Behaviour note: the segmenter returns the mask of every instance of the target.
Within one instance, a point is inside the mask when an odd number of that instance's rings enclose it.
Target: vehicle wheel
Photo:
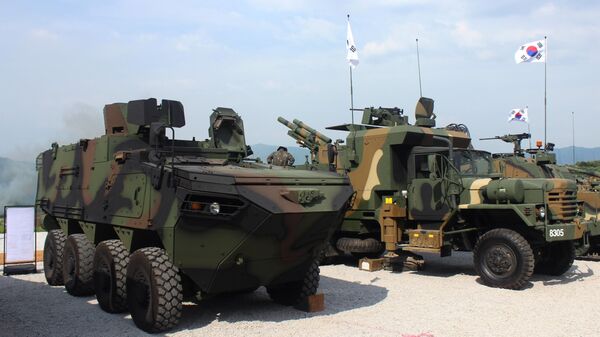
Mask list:
[[[570,269],[575,259],[575,248],[572,241],[562,241],[551,243],[542,249],[541,253],[536,262],[534,272],[536,273],[557,276],[562,275]]]
[[[126,289],[127,293],[127,303],[134,322],[139,328],[147,332],[153,333],[168,330],[177,324],[181,316],[183,296],[183,289],[178,268],[171,263],[163,249],[156,247],[148,247],[137,250],[130,256],[127,271]]]
[[[527,283],[533,272],[534,266],[534,258],[532,250],[527,240],[522,236],[516,232],[508,229],[501,228],[488,231],[480,237],[474,249],[474,266],[477,273],[486,285],[494,287],[512,289],[522,289]]]
[[[66,290],[70,294],[74,296],[85,296],[94,294],[93,283],[93,265],[94,247],[84,234],[73,234],[68,237],[65,244],[63,260],[63,278]]]
[[[123,312],[127,310],[126,293],[126,273],[129,260],[129,252],[120,240],[108,240],[102,242],[96,247],[93,264],[93,276],[94,288],[100,307],[105,311],[111,313]]]
[[[283,305],[296,305],[301,303],[310,296],[315,294],[318,288],[319,282],[319,275],[320,271],[319,269],[318,260],[314,260],[311,264],[307,272],[302,280],[288,283],[271,286],[267,286],[267,291],[272,300]]]
[[[379,253],[383,251],[383,246],[381,242],[373,238],[362,239],[356,238],[351,238],[341,237],[336,243],[336,247],[340,250],[345,252],[356,253]]]
[[[62,273],[63,256],[66,237],[62,230],[51,230],[48,231],[44,246],[43,259],[44,273],[48,284],[52,286],[64,285]]]

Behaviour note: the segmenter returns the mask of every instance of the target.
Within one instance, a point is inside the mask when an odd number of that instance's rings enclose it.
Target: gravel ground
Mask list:
[[[440,336],[599,336],[600,323],[596,309],[600,300],[600,262],[576,261],[571,270],[561,277],[534,276],[526,290],[516,291],[491,288],[481,285],[471,265],[471,254],[461,253],[449,258],[428,257],[425,271],[394,273],[386,271],[368,272],[346,265],[322,266],[320,291],[325,295],[326,310],[318,313],[307,313],[272,303],[263,288],[250,295],[211,298],[199,305],[185,303],[182,321],[167,336],[377,336],[431,337]],[[140,336],[147,335],[135,327],[128,314],[107,314],[100,309],[94,297],[75,298],[70,296],[60,287],[51,287],[46,284],[43,273],[0,278],[0,336]]]

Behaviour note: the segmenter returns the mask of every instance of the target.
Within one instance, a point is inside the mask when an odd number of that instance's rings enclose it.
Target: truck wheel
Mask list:
[[[171,263],[163,249],[156,247],[148,247],[137,250],[130,256],[127,271],[126,289],[127,293],[127,303],[134,322],[140,329],[152,333],[164,331],[173,327],[178,323],[181,316],[183,296],[183,290],[178,268]]]
[[[345,252],[356,253],[376,253],[381,252],[383,247],[381,242],[375,239],[371,238],[364,239],[341,237],[336,243],[336,247],[340,250]]]
[[[62,230],[50,230],[47,235],[44,246],[43,259],[44,273],[48,284],[52,286],[58,286],[64,284],[62,275],[63,255],[66,237]]]
[[[311,264],[307,272],[302,280],[271,286],[267,286],[267,291],[272,300],[283,305],[296,305],[301,303],[310,296],[315,294],[318,288],[319,282],[319,272],[320,274],[318,260],[314,260]]]
[[[67,239],[65,244],[63,260],[63,278],[66,290],[70,294],[74,296],[83,296],[92,295],[94,291],[93,286],[93,265],[94,247],[84,234],[71,234]]]
[[[93,264],[93,272],[94,288],[100,307],[105,311],[111,313],[123,312],[127,310],[126,293],[126,272],[129,259],[129,252],[120,240],[108,240],[102,242],[96,247]]]
[[[575,248],[572,241],[561,241],[551,243],[542,249],[541,253],[536,262],[534,272],[536,273],[556,276],[560,276],[569,270],[573,263],[575,258]]]
[[[501,228],[488,231],[480,237],[474,249],[474,266],[477,273],[486,285],[494,287],[512,289],[522,289],[532,275],[534,267],[534,258],[532,250],[527,240],[522,236],[516,232],[508,229]]]

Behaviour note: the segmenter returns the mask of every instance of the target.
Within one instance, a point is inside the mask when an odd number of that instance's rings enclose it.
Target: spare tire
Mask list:
[[[362,239],[356,238],[352,238],[342,237],[337,240],[336,245],[337,248],[342,251],[352,253],[377,253],[381,252],[383,247],[381,242],[373,238]]]

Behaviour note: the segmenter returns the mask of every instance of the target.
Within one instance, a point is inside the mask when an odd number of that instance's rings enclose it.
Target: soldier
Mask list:
[[[295,157],[294,159],[293,155],[288,152],[287,153],[287,148],[283,146],[279,146],[277,150],[277,151],[272,152],[267,158],[267,162],[272,165],[283,166],[292,166],[295,161]]]

